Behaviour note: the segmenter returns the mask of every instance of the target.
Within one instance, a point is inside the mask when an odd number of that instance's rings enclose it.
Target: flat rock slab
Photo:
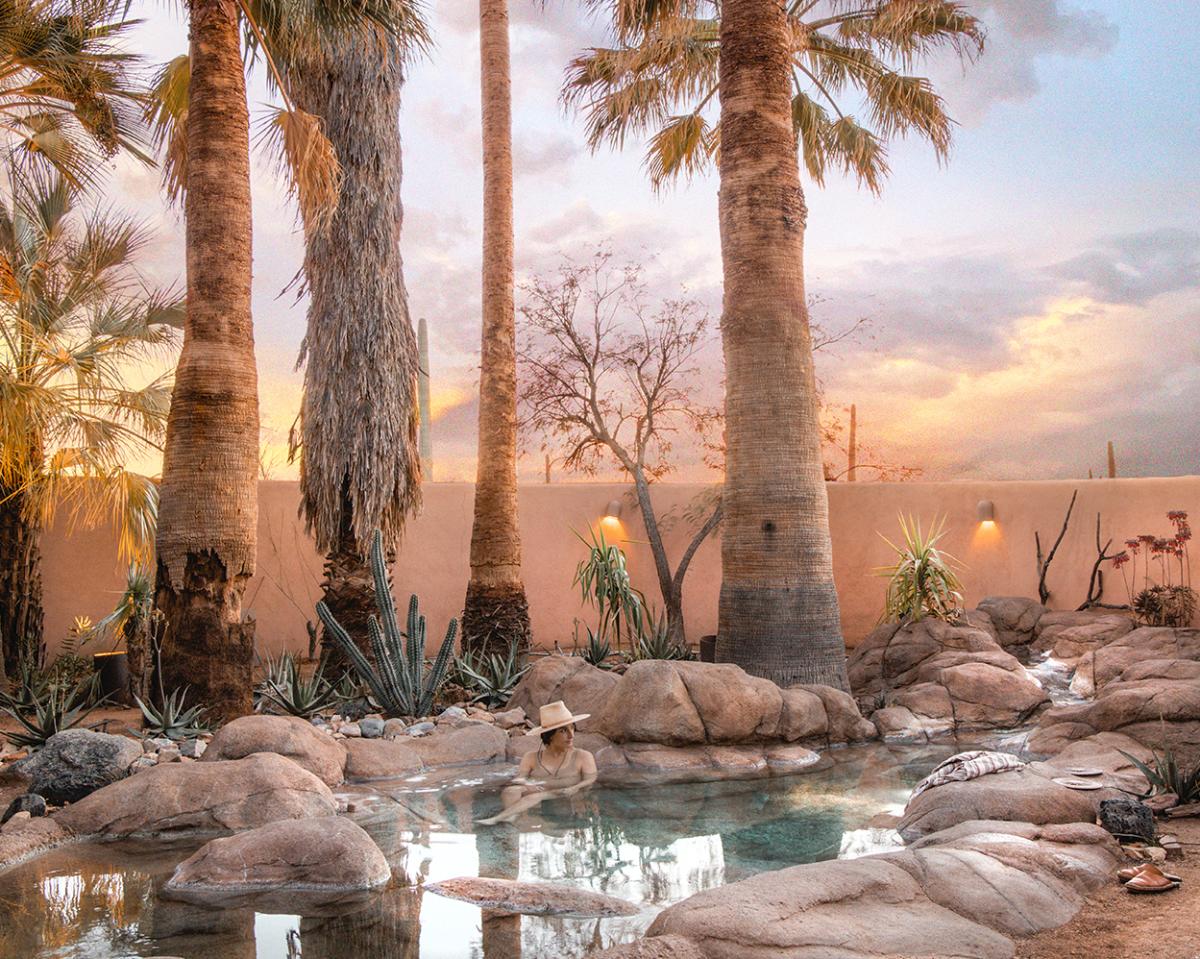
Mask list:
[[[337,804],[327,784],[289,759],[273,753],[257,753],[235,761],[160,764],[98,790],[53,816],[60,825],[78,836],[119,836],[190,831],[222,832],[254,828],[276,820],[335,816]]]
[[[373,739],[348,739],[344,742],[346,753],[345,778],[364,780],[394,778],[410,775],[424,769],[424,764],[419,753],[403,740]]]
[[[241,892],[266,889],[325,890],[339,892],[370,889],[387,883],[392,873],[381,850],[360,826],[344,818],[284,820],[208,842],[176,868],[166,887],[169,892],[208,891]]]
[[[492,911],[516,914],[578,918],[606,918],[635,915],[638,910],[634,904],[621,899],[563,884],[530,882],[478,877],[461,877],[426,885],[424,890],[449,898],[470,903]]]
[[[425,766],[436,767],[479,764],[505,760],[509,738],[507,734],[493,725],[480,722],[472,722],[458,727],[438,726],[434,732],[428,735],[410,739],[404,744],[416,754]]]
[[[9,823],[0,835],[0,870],[13,866],[71,840],[71,834],[58,823],[49,818],[32,818],[17,824]]]

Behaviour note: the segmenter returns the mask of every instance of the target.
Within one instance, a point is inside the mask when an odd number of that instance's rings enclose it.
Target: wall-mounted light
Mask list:
[[[602,521],[605,525],[618,525],[620,522],[620,516],[622,505],[620,499],[613,499],[607,504]]]
[[[995,524],[995,510],[994,503],[990,500],[980,500],[977,505],[977,519],[980,524],[991,526]]]

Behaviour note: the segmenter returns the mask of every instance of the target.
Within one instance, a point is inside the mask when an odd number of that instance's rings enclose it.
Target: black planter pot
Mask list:
[[[700,661],[710,663],[715,662],[715,655],[716,635],[701,636],[699,643],[699,655]]]
[[[128,705],[130,701],[129,692],[129,674],[127,658],[124,651],[93,654],[93,671],[99,675],[99,696],[108,697],[110,701]]]

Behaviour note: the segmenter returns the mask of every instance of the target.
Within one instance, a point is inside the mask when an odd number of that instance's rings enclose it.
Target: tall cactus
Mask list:
[[[442,645],[430,669],[425,668],[426,619],[419,612],[418,596],[410,596],[406,630],[401,632],[389,586],[381,530],[375,529],[369,551],[379,617],[371,616],[368,621],[368,630],[375,661],[373,666],[323,602],[316,603],[317,612],[329,634],[340,647],[383,711],[390,716],[413,717],[430,715],[436,694],[445,680],[447,669],[454,651],[458,620],[451,619]]]

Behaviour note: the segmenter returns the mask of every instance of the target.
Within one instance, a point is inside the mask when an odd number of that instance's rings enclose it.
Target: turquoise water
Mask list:
[[[497,783],[474,780],[438,784],[417,779],[346,791],[353,817],[374,836],[394,869],[387,889],[334,904],[305,902],[302,896],[244,899],[201,907],[160,898],[156,891],[198,843],[129,842],[70,846],[0,874],[0,956],[4,959],[113,959],[129,957],[185,957],[191,959],[568,959],[636,937],[663,907],[702,890],[789,865],[860,855],[899,845],[897,834],[879,824],[879,814],[900,812],[911,786],[954,748],[873,746],[835,751],[812,771],[780,779],[596,789],[575,799],[548,802],[516,824],[477,828],[472,822],[499,810]],[[424,891],[424,884],[466,874],[564,882],[625,899],[639,906],[637,916],[592,920],[496,916]]]

